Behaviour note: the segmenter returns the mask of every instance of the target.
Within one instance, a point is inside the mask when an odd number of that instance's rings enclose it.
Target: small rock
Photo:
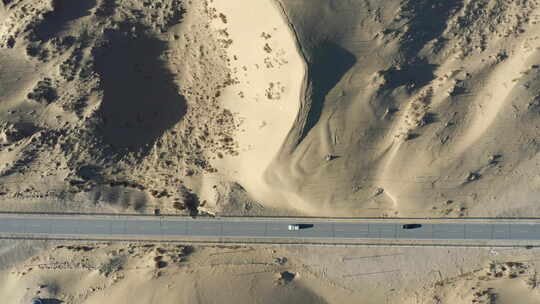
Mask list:
[[[498,154],[494,154],[489,157],[489,164],[494,165],[492,164],[497,164],[502,156],[503,155]]]
[[[470,172],[468,176],[467,177],[466,181],[469,182],[475,181],[479,179],[480,179],[481,175],[479,173],[475,172]]]

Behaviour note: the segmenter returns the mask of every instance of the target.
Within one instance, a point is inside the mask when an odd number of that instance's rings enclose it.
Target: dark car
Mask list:
[[[403,226],[402,224],[402,229],[414,229],[422,227],[422,225],[420,224],[404,224]]]

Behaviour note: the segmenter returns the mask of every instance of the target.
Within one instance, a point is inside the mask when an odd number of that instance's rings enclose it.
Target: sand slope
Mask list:
[[[62,1],[22,1],[5,2],[0,29],[1,58],[0,63],[1,135],[0,160],[1,193],[8,209],[34,209],[45,203],[51,208],[63,209],[52,201],[76,201],[71,210],[89,202],[105,207],[115,204],[122,209],[149,211],[158,206],[167,212],[196,212],[200,201],[193,194],[204,174],[212,175],[217,170],[209,163],[212,159],[237,154],[234,136],[240,121],[218,99],[223,89],[237,82],[226,49],[231,44],[221,33],[211,27],[214,20],[221,20],[218,13],[204,1],[189,3],[173,0],[152,2],[128,1],[88,1],[83,5]],[[14,199],[26,202],[33,201],[31,205],[12,205]],[[46,184],[38,183],[45,178]]]
[[[267,205],[279,207],[287,206],[283,197],[276,195],[276,191],[263,180],[263,173],[278,152],[297,115],[302,82],[305,72],[305,64],[299,52],[297,43],[292,30],[283,15],[279,4],[271,0],[266,0],[247,4],[243,1],[214,1],[213,6],[227,16],[227,29],[230,38],[234,41],[228,49],[229,56],[236,58],[232,63],[233,72],[238,71],[238,83],[224,90],[220,98],[225,106],[232,111],[241,122],[239,131],[236,135],[239,155],[226,157],[213,162],[218,168],[219,172],[229,179],[237,182],[249,192],[253,198]],[[251,14],[244,14],[247,10]]]
[[[383,1],[309,0],[151,0],[4,0],[0,2],[0,209],[14,211],[151,212],[199,214],[361,216],[538,216],[539,174],[540,53],[539,4],[537,0],[387,0]],[[537,249],[419,248],[350,248],[201,246],[126,244],[57,244],[5,241],[0,248],[0,297],[6,302],[27,303],[34,296],[70,303],[310,303],[538,303]]]
[[[95,210],[151,212],[158,207],[164,212],[201,213],[408,216],[463,216],[537,214],[535,200],[540,184],[537,177],[538,94],[538,4],[534,1],[449,1],[437,4],[427,1],[322,1],[314,5],[308,1],[268,0],[247,4],[241,1],[193,1],[163,0],[151,2],[98,0],[78,4],[57,0],[15,0],[2,3],[0,29],[0,197],[6,210]]]
[[[515,184],[509,182],[508,174],[524,175],[535,174],[534,166],[516,173],[516,167],[537,154],[533,144],[538,123],[532,106],[538,89],[535,79],[538,60],[538,29],[536,22],[537,3],[533,1],[451,1],[435,5],[428,1],[383,1],[343,2],[327,1],[311,7],[307,2],[282,0],[282,4],[297,33],[308,67],[307,76],[299,114],[280,152],[267,172],[267,181],[286,195],[291,204],[313,214],[418,215],[422,214],[457,215],[482,215],[489,207],[491,214],[503,212],[498,197],[499,190],[511,191]],[[536,212],[530,201],[518,204],[530,206],[529,212]],[[529,187],[527,198],[535,195],[535,187]]]
[[[392,303],[433,303],[442,304],[480,303],[484,304],[537,303],[539,299],[537,249],[509,248],[499,249],[477,248],[431,248],[407,247],[399,248],[367,247],[243,246],[190,246],[174,244],[49,243],[47,249],[38,253],[33,252],[28,241],[11,241],[0,244],[0,259],[11,262],[0,270],[0,296],[7,301],[26,304],[33,297],[39,297],[53,303],[147,303],[319,303],[362,303],[369,304]],[[41,247],[45,243],[33,243]]]

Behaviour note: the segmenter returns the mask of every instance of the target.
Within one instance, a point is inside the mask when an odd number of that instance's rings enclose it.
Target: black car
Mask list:
[[[402,224],[402,229],[414,229],[422,227],[422,225],[420,224],[404,224],[403,226]]]

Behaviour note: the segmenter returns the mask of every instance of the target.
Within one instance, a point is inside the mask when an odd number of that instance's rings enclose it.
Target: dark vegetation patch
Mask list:
[[[50,78],[44,78],[43,80],[39,81],[33,91],[27,94],[27,98],[36,101],[40,103],[44,103],[49,104],[55,101],[58,97],[56,89],[53,87],[52,82]]]
[[[185,210],[189,211],[190,215],[195,217],[198,213],[198,207],[200,206],[200,202],[198,196],[194,193],[184,186],[181,186],[180,191],[180,200],[173,203],[173,205],[176,209],[181,210]]]
[[[118,5],[117,6],[116,0],[102,0],[95,12],[95,15],[99,17],[105,17],[112,16],[114,13]]]
[[[283,285],[287,284],[291,282],[295,279],[296,274],[288,271],[284,271],[279,274],[278,284]]]
[[[13,48],[15,46],[16,42],[15,38],[12,36],[8,38],[7,43],[7,47],[9,48]]]
[[[78,168],[77,172],[77,176],[86,181],[89,180],[93,180],[97,181],[102,179],[101,172],[101,168],[97,166],[91,165],[85,165]]]

